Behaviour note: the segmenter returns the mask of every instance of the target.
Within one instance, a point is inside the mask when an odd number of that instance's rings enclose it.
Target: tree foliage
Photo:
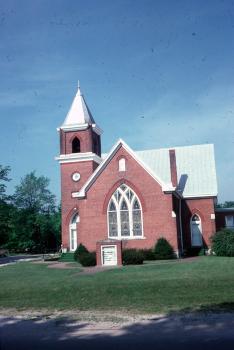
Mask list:
[[[215,206],[218,208],[234,208],[234,201],[225,201],[224,203],[220,203]]]
[[[234,255],[234,230],[228,229],[224,229],[222,230],[217,232],[213,235],[212,240],[212,251],[218,256],[224,256],[233,257]]]
[[[9,166],[3,167],[1,164],[0,167],[0,200],[4,200],[6,196],[5,191],[6,193],[6,186],[5,182],[9,182],[10,180],[8,176],[8,175],[10,171],[10,167]]]
[[[35,170],[25,176],[23,179],[21,179],[20,185],[16,186],[16,189],[14,197],[15,204],[18,208],[30,210],[30,211],[40,213],[50,212],[54,210],[55,206],[55,197],[48,188],[49,183],[49,179],[43,176],[37,177],[35,174]]]
[[[156,259],[162,260],[165,259],[173,259],[174,257],[174,252],[172,247],[168,241],[164,238],[162,237],[158,239],[156,243],[154,252],[155,254]]]
[[[60,238],[60,215],[61,217],[60,208],[56,208],[55,197],[48,188],[49,183],[49,179],[43,176],[36,177],[35,172],[31,172],[22,179],[10,201],[0,199],[0,247],[5,247],[12,251],[21,252],[31,252],[40,253],[52,250],[59,250],[61,241]],[[9,167],[0,167],[1,181],[9,181],[8,177]],[[6,189],[3,185],[2,190],[5,198],[9,198],[5,195]]]

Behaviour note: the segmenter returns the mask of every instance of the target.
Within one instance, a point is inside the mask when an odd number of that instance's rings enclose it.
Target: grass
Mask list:
[[[146,264],[142,266],[127,266],[122,268],[110,270],[92,275],[79,275],[79,268],[63,270],[48,268],[45,264],[21,263],[0,268],[0,278],[1,282],[0,293],[0,308],[35,309],[45,308],[49,310],[71,310],[75,309],[84,310],[117,310],[126,312],[145,313],[170,312],[174,311],[204,309],[234,308],[234,258],[202,257],[194,262],[159,262],[152,264]]]

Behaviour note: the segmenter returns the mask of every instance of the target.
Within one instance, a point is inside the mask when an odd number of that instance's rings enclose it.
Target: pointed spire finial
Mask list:
[[[78,79],[78,89],[80,89],[80,81]]]

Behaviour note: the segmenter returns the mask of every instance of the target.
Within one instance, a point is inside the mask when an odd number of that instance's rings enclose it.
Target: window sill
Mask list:
[[[147,238],[144,236],[140,237],[108,237],[108,239],[115,240],[144,240]]]

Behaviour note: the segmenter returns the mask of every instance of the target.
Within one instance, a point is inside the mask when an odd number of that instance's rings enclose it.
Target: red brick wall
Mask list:
[[[65,163],[61,164],[61,200],[62,222],[62,237],[63,247],[69,247],[69,226],[70,220],[74,213],[78,211],[79,213],[79,204],[77,198],[72,198],[72,192],[78,192],[87,180],[91,175],[97,166],[96,162],[90,161],[85,161],[87,162]],[[78,182],[74,182],[72,179],[72,175],[74,172],[78,172],[82,175]]]
[[[75,137],[77,137],[80,141],[80,152],[83,153],[88,152],[92,152],[93,150],[93,132],[91,127],[89,127],[85,130],[77,131],[70,131],[64,132],[61,128],[60,131],[60,154],[71,154],[72,152],[72,142]]]
[[[121,147],[100,175],[96,181],[87,192],[87,198],[78,201],[80,217],[80,222],[78,225],[78,243],[82,242],[89,250],[95,250],[97,241],[108,239],[107,212],[107,207],[109,199],[117,187],[123,182],[128,184],[136,193],[140,199],[143,209],[143,228],[145,239],[141,239],[127,240],[123,241],[123,248],[129,247],[140,248],[150,248],[154,246],[158,238],[162,236],[166,237],[176,250],[178,249],[177,244],[176,218],[172,218],[172,195],[168,194],[166,195],[162,192],[161,187],[130,155]],[[118,172],[118,157],[124,156],[126,160],[126,172]],[[62,190],[65,192],[69,190],[69,183],[67,189]],[[74,203],[77,203],[75,199]]]
[[[214,202],[213,198],[199,198],[195,199],[187,199],[182,202],[182,213],[183,229],[184,243],[184,247],[187,248],[191,247],[191,241],[190,222],[191,216],[196,213],[200,216],[201,220],[202,228],[202,232],[204,244],[208,247],[210,246],[210,238],[215,231],[215,220],[211,218],[211,214],[214,214]]]

